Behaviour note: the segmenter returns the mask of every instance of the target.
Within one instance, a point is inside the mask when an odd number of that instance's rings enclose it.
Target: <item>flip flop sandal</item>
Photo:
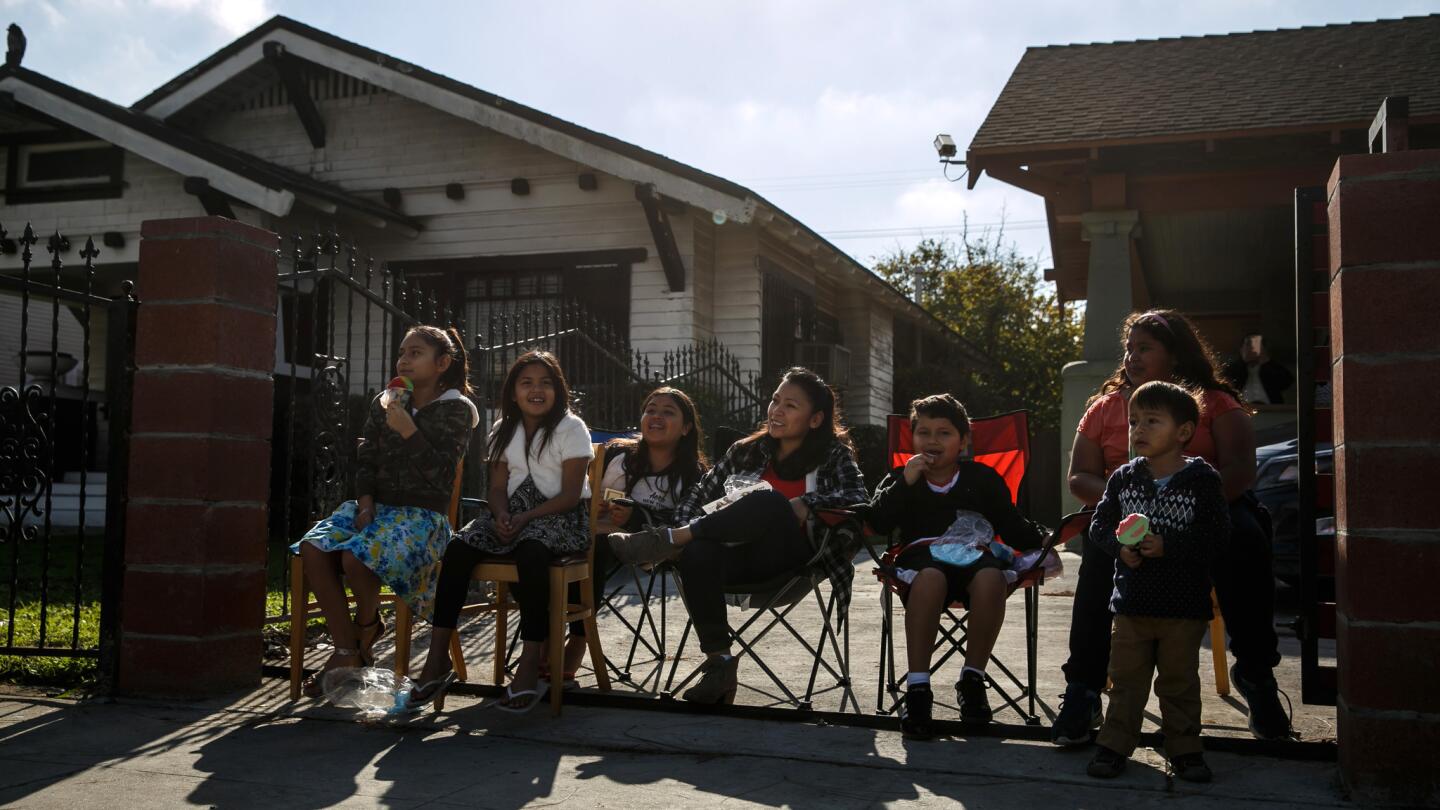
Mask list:
[[[533,710],[541,700],[542,694],[538,689],[522,690],[518,692],[513,691],[509,685],[505,690],[505,695],[502,701],[497,701],[494,706],[501,711],[514,714],[523,714]],[[528,697],[532,698],[522,706],[509,705],[503,701],[512,701]]]
[[[575,671],[562,673],[561,689],[566,691],[575,690],[580,688]],[[547,673],[540,676],[537,683],[537,689],[543,693],[548,692],[550,681]]]
[[[427,705],[433,703],[437,711],[443,711],[444,703],[447,691],[458,679],[457,674],[452,670],[438,678],[416,686],[406,693],[405,707],[394,712],[398,714],[416,714]],[[416,699],[415,695],[428,692],[428,696]]]

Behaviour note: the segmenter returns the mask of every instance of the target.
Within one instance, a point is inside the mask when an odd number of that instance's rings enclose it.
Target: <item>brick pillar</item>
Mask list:
[[[261,626],[264,610],[275,334],[277,237],[273,233],[219,217],[151,221],[143,224],[137,287],[143,301],[138,318],[118,688],[125,693],[205,696],[258,685],[262,655]]]
[[[1435,687],[1436,664],[1440,659],[1440,601],[1435,594],[1440,568],[1440,523],[1435,510],[1435,482],[1440,479],[1440,331],[1435,328],[1440,287],[1440,150],[1341,157],[1328,181],[1337,527],[1337,585],[1338,733],[1342,776],[1358,801],[1440,802],[1440,773],[1435,767],[1440,744],[1440,690]]]

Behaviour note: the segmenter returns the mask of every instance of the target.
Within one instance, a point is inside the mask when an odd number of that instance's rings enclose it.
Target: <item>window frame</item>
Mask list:
[[[120,198],[124,193],[124,149],[102,140],[70,133],[52,133],[48,134],[32,134],[11,140],[5,144],[7,153],[5,195],[6,205]],[[30,156],[40,153],[83,150],[106,151],[108,171],[101,180],[86,178],[35,183],[27,182]]]

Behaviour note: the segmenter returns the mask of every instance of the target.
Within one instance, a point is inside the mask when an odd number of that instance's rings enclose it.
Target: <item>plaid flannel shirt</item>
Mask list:
[[[813,549],[821,555],[815,564],[831,583],[837,600],[836,628],[840,629],[850,601],[854,573],[853,558],[863,538],[857,522],[852,520],[833,527],[818,518],[817,509],[846,509],[869,501],[862,474],[851,448],[837,441],[832,443],[826,459],[816,470],[816,491],[803,494],[801,499],[811,512],[806,529]],[[775,447],[773,440],[763,438],[755,442],[734,444],[726,454],[690,491],[674,512],[675,525],[683,525],[702,515],[704,505],[725,495],[724,482],[732,475],[742,474],[759,477],[770,463]]]

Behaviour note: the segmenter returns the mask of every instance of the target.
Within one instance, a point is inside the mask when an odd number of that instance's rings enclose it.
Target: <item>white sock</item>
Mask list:
[[[911,688],[920,685],[929,686],[930,682],[930,672],[911,672],[907,674],[906,681],[907,688]]]
[[[673,546],[674,544],[673,529],[668,527],[664,530],[667,542]]]
[[[962,669],[961,675],[963,679],[965,672],[974,672],[983,680],[985,677],[985,672],[983,669],[979,669],[969,665],[965,665]]]

